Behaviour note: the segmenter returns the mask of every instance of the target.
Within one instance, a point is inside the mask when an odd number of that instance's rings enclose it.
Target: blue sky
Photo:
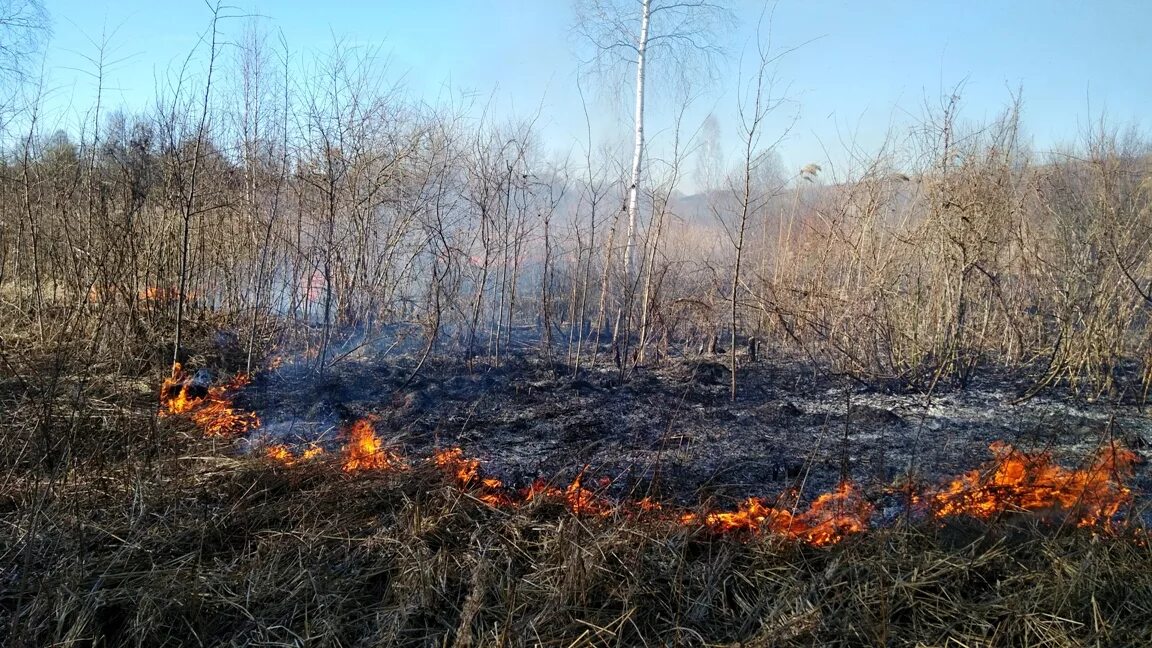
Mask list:
[[[770,137],[796,120],[779,153],[789,169],[813,162],[843,167],[849,142],[868,152],[878,147],[890,125],[905,127],[924,115],[924,107],[963,83],[963,118],[975,122],[995,117],[1018,87],[1023,89],[1025,133],[1041,151],[1073,139],[1104,112],[1115,123],[1147,126],[1147,107],[1152,105],[1152,40],[1145,32],[1152,23],[1152,0],[1006,0],[994,1],[778,0],[774,15],[774,40],[780,47],[808,43],[782,61],[776,76],[795,103],[768,123]],[[570,0],[444,0],[413,2],[399,0],[238,3],[239,11],[265,16],[264,25],[283,31],[291,49],[301,53],[325,51],[336,37],[355,45],[377,46],[389,59],[389,74],[412,94],[433,102],[446,91],[471,93],[496,116],[541,114],[538,122],[546,148],[561,154],[581,146],[585,125],[575,84],[580,40],[570,32],[575,17]],[[107,34],[113,61],[106,104],[134,109],[149,106],[157,73],[182,61],[207,27],[209,15],[202,0],[45,0],[55,28],[46,63],[52,89],[49,111],[66,122],[90,105],[95,82],[74,70],[96,51],[92,43]],[[763,3],[739,0],[732,2],[735,23],[718,39],[729,55],[720,63],[720,82],[704,87],[688,114],[689,132],[709,113],[715,114],[728,159],[735,159],[741,53],[749,50]],[[627,99],[602,92],[591,103],[598,140],[626,142],[631,118]],[[649,126],[657,141],[667,140],[673,97],[656,92],[650,105]],[[224,29],[237,34],[241,22],[234,21]]]

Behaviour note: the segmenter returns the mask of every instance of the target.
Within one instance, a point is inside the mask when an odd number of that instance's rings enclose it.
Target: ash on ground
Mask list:
[[[797,362],[765,361],[740,365],[738,399],[730,400],[730,374],[723,358],[688,358],[622,372],[610,364],[581,369],[524,355],[495,366],[440,360],[418,364],[414,358],[348,358],[318,374],[310,365],[290,365],[258,376],[243,396],[243,404],[279,426],[291,428],[299,443],[326,440],[297,438],[313,427],[331,432],[338,423],[375,415],[379,435],[409,456],[427,456],[436,448],[457,446],[481,461],[485,472],[518,487],[540,477],[564,483],[581,473],[605,482],[608,493],[621,497],[649,495],[686,505],[710,499],[721,502],[789,493],[804,499],[832,488],[841,478],[850,478],[876,499],[889,498],[904,485],[940,482],[976,468],[990,459],[989,445],[999,439],[1027,452],[1048,451],[1065,467],[1084,466],[1105,443],[1120,442],[1139,452],[1152,436],[1152,423],[1141,405],[1090,404],[1045,394],[1017,403],[1017,385],[992,376],[965,389],[936,393],[888,393],[853,384]],[[1132,483],[1137,491],[1149,491],[1152,481],[1142,464]]]

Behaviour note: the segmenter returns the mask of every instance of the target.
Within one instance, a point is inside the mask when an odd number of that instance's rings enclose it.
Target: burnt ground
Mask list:
[[[521,486],[538,477],[565,482],[584,470],[596,479],[611,478],[607,490],[616,496],[652,494],[663,500],[691,504],[711,497],[725,503],[752,495],[770,497],[797,488],[805,498],[830,488],[844,475],[856,481],[875,499],[909,481],[932,483],[977,467],[990,459],[989,444],[1000,439],[1027,451],[1050,450],[1064,466],[1073,467],[1091,457],[1100,444],[1117,438],[1140,452],[1152,435],[1152,422],[1141,406],[1090,404],[1047,394],[1013,405],[1021,386],[1002,376],[977,380],[970,388],[933,394],[882,392],[830,376],[802,363],[768,360],[741,367],[739,399],[729,400],[729,372],[722,358],[686,358],[622,374],[611,364],[574,372],[570,366],[521,355],[496,367],[441,360],[426,362],[411,380],[417,361],[412,357],[343,359],[319,378],[302,364],[259,375],[240,397],[240,404],[258,412],[265,425],[240,448],[268,441],[338,445],[338,426],[366,414],[378,417],[377,431],[407,456],[427,456],[436,447],[458,446],[510,486]],[[1138,492],[1149,492],[1152,481],[1143,465],[1133,481]]]

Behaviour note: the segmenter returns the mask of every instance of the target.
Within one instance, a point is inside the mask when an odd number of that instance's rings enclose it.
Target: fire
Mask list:
[[[289,465],[293,465],[295,462],[295,458],[287,447],[283,445],[276,444],[268,447],[265,450],[266,456],[276,461]]]
[[[435,466],[445,472],[454,479],[457,485],[462,488],[476,488],[475,498],[493,507],[509,506],[513,504],[512,500],[504,490],[504,484],[498,479],[482,476],[479,460],[471,458],[464,458],[462,449],[456,447],[445,450],[436,450],[433,455],[432,460]]]
[[[480,460],[463,458],[463,449],[457,447],[445,450],[435,450],[433,457],[433,462],[439,468],[449,473],[457,482],[461,486],[469,486],[477,477],[480,473]],[[500,481],[492,479],[495,487],[502,487]]]
[[[661,504],[648,496],[642,498],[631,503],[631,507],[637,511],[645,513],[651,513],[661,511],[663,508]]]
[[[868,528],[870,519],[874,508],[850,482],[843,480],[833,492],[823,494],[814,501],[807,512],[794,518],[790,531],[801,540],[817,546],[824,546],[836,543],[848,535],[861,532]]]
[[[428,462],[446,474],[455,485],[489,506],[502,508],[523,506],[541,498],[560,503],[575,515],[604,518],[619,514],[632,517],[649,516],[719,533],[769,534],[817,546],[828,546],[869,528],[873,507],[850,481],[841,482],[833,491],[819,495],[806,510],[798,511],[751,496],[729,511],[682,512],[673,506],[667,509],[650,497],[615,502],[602,494],[610,482],[603,477],[596,488],[587,487],[583,470],[566,486],[555,486],[541,478],[522,490],[509,489],[501,480],[483,474],[480,460],[466,456],[460,447],[436,450]],[[1109,525],[1124,506],[1132,501],[1132,492],[1123,483],[1140,459],[1131,450],[1113,445],[1103,448],[1086,468],[1070,470],[1055,464],[1050,453],[1025,453],[999,441],[990,446],[995,458],[982,468],[967,473],[937,489],[909,493],[914,511],[927,509],[935,519],[964,515],[988,520],[1006,512],[1025,511],[1048,515],[1063,514],[1080,527]],[[261,425],[255,413],[236,409],[231,396],[249,382],[243,373],[224,385],[212,386],[206,372],[190,376],[176,363],[171,376],[163,382],[160,392],[162,415],[186,414],[208,436],[233,436],[245,433]],[[404,470],[409,465],[403,457],[385,446],[375,430],[375,418],[358,419],[344,430],[341,468],[348,473],[370,470]],[[264,448],[266,458],[293,467],[325,453],[319,446],[300,451],[275,443]]]
[[[1050,453],[1024,453],[1005,443],[997,442],[990,447],[996,458],[984,469],[970,471],[930,497],[929,501],[937,518],[962,514],[988,520],[1006,511],[1026,511],[1068,514],[1080,527],[1108,524],[1124,504],[1131,502],[1131,491],[1121,483],[1131,475],[1138,458],[1134,453],[1124,448],[1111,445],[1099,452],[1087,469],[1069,470],[1054,464]]]
[[[588,515],[598,517],[606,517],[612,515],[617,507],[596,492],[586,488],[583,484],[583,470],[568,486],[562,489],[554,486],[539,478],[523,492],[523,499],[527,502],[539,497],[561,501],[572,513],[579,515]],[[607,486],[606,480],[600,486]]]
[[[193,406],[207,396],[207,390],[185,374],[182,365],[178,362],[173,364],[171,376],[163,381],[160,392],[160,403],[165,406],[167,414],[180,414],[191,410]]]
[[[273,444],[265,448],[265,456],[275,461],[290,467],[300,463],[306,462],[324,454],[324,449],[318,446],[309,448],[297,457],[287,446],[280,444]]]
[[[451,476],[460,488],[474,489],[476,498],[492,506],[512,506],[527,503],[537,498],[547,498],[561,502],[572,512],[579,515],[606,516],[614,512],[615,506],[593,491],[582,486],[583,472],[579,475],[565,488],[556,487],[539,478],[513,497],[505,491],[503,482],[497,479],[483,476],[478,459],[464,457],[462,449],[455,447],[445,450],[436,450],[432,458],[434,465]],[[648,510],[655,510],[659,506],[647,500]]]
[[[169,287],[149,286],[140,290],[137,298],[141,301],[170,301],[178,298],[178,290]]]
[[[378,470],[403,469],[405,465],[402,457],[384,447],[382,440],[375,434],[374,421],[370,418],[362,418],[353,423],[345,432],[347,441],[343,453],[344,457],[342,467],[345,472],[352,473],[367,470]]]
[[[787,509],[769,506],[759,498],[747,498],[735,511],[702,514],[690,513],[681,516],[681,523],[688,525],[700,524],[716,532],[741,532],[756,533],[765,532],[805,542],[817,546],[826,546],[838,542],[848,535],[860,532],[868,528],[873,508],[850,482],[844,481],[833,491],[818,496],[806,512],[795,514]]]
[[[208,436],[238,436],[260,426],[260,421],[255,413],[242,411],[235,408],[230,393],[239,390],[250,381],[245,374],[239,374],[231,382],[218,386],[210,386],[198,377],[186,375],[180,363],[175,363],[170,377],[163,381],[159,398],[164,408],[162,415],[187,414],[196,425]]]

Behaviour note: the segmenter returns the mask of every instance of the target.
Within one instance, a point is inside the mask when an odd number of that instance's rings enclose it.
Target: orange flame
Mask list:
[[[197,386],[184,372],[180,363],[175,363],[170,377],[163,381],[159,399],[165,408],[161,415],[186,414],[208,436],[238,436],[260,426],[260,421],[255,413],[237,410],[234,406],[230,394],[246,385],[250,381],[245,374],[239,374],[227,384],[213,387]]]
[[[583,470],[568,486],[562,489],[554,486],[541,479],[536,479],[524,492],[523,497],[526,502],[541,497],[556,500],[562,502],[568,510],[577,515],[587,515],[599,517],[606,517],[612,515],[616,507],[599,494],[583,486]]]
[[[303,462],[311,460],[324,453],[323,447],[312,447],[307,449],[297,457],[291,451],[287,446],[280,444],[273,444],[265,448],[265,455],[269,458],[290,467]]]
[[[342,468],[346,473],[351,473],[368,470],[380,470],[401,469],[405,467],[403,459],[397,454],[385,448],[381,439],[376,435],[373,418],[362,418],[353,423],[345,432],[347,440],[344,450],[344,456]]]
[[[265,449],[266,456],[276,461],[289,465],[295,464],[295,458],[287,447],[283,445],[277,444],[269,446]]]
[[[847,536],[864,530],[868,527],[873,508],[850,482],[844,481],[832,492],[823,494],[816,498],[807,511],[796,515],[789,510],[769,506],[759,498],[748,498],[733,512],[697,514],[691,513],[681,516],[681,522],[687,525],[702,524],[715,532],[744,532],[755,533],[766,532],[805,542],[817,546],[826,546],[838,542]]]
[[[510,506],[514,504],[512,500],[504,491],[504,484],[498,479],[482,476],[479,460],[472,458],[464,458],[462,449],[456,447],[445,450],[435,450],[432,459],[435,466],[445,472],[454,479],[457,485],[462,488],[476,488],[475,498],[493,507]]]
[[[480,475],[480,464],[479,460],[463,457],[463,450],[457,446],[446,450],[434,450],[433,461],[436,466],[450,474],[460,486],[468,486]],[[497,480],[490,480],[498,487],[503,485]]]
[[[719,533],[772,534],[817,546],[830,545],[868,528],[874,508],[852,484],[844,480],[831,492],[819,495],[803,513],[772,505],[759,498],[748,498],[732,511],[707,511],[678,514],[648,497],[616,503],[600,494],[608,482],[602,478],[599,491],[585,487],[583,470],[567,487],[558,487],[539,479],[523,490],[512,492],[498,479],[483,475],[479,459],[465,457],[463,450],[457,447],[435,451],[430,461],[470,495],[492,507],[520,506],[541,497],[556,501],[578,516],[608,517],[622,511],[626,515],[655,515]],[[1103,449],[1086,469],[1068,470],[1053,463],[1050,453],[1027,454],[999,441],[990,447],[996,458],[980,470],[971,471],[935,491],[911,494],[914,508],[925,504],[936,519],[963,514],[987,520],[1009,510],[1068,514],[1080,526],[1107,526],[1133,495],[1123,483],[1140,459],[1128,449],[1111,445]],[[172,376],[163,382],[160,395],[163,415],[186,414],[208,435],[238,435],[261,425],[255,413],[236,410],[229,395],[249,382],[246,375],[239,375],[227,384],[211,387],[196,383],[175,363]],[[367,470],[407,469],[405,458],[386,448],[374,430],[375,419],[365,417],[346,428],[341,469],[350,473]],[[279,444],[265,447],[266,457],[291,467],[324,453],[322,447],[312,447],[296,456],[290,448]]]
[[[936,517],[966,515],[988,520],[1006,511],[1065,512],[1081,527],[1107,524],[1131,498],[1131,491],[1121,483],[1131,475],[1138,457],[1127,449],[1111,445],[1101,451],[1086,469],[1068,470],[1054,464],[1050,453],[1024,453],[1003,442],[995,442],[990,447],[996,458],[985,469],[969,471],[929,498]]]

